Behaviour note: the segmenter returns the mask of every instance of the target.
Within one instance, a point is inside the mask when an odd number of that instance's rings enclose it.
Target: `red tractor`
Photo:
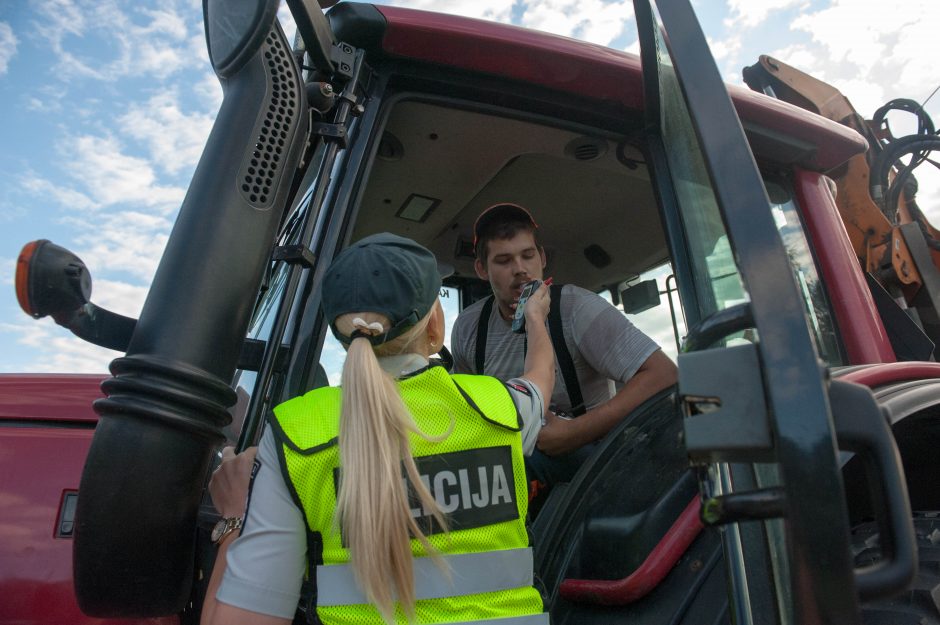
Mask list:
[[[764,94],[723,85],[688,0],[635,1],[641,56],[515,27],[392,7],[342,2],[325,13],[305,0],[287,0],[298,27],[298,45],[290,46],[276,20],[277,0],[234,3],[210,0],[203,4],[210,56],[225,98],[139,319],[120,317],[90,303],[91,280],[81,260],[45,241],[29,244],[19,259],[17,293],[28,314],[52,317],[81,337],[125,353],[111,362],[111,377],[5,377],[1,405],[6,450],[0,486],[13,527],[0,537],[0,593],[17,623],[96,622],[101,618],[192,622],[198,615],[213,552],[207,535],[217,518],[204,489],[223,441],[254,444],[273,405],[327,382],[323,366],[330,338],[319,308],[319,286],[326,266],[349,242],[388,230],[416,239],[454,269],[444,285],[463,308],[487,293],[473,271],[472,224],[483,208],[501,200],[535,208],[553,279],[606,293],[629,313],[654,306],[665,291],[680,342],[678,387],[651,398],[607,436],[571,482],[553,489],[532,526],[537,569],[554,623],[940,623],[940,470],[940,367],[933,358],[940,335],[940,237],[917,210],[910,170],[937,142],[931,125],[919,139],[889,143],[860,120],[813,107],[814,95],[772,58],[748,70],[748,83]],[[670,275],[668,289],[640,280],[654,270]],[[75,597],[71,593],[67,551],[73,546]],[[881,191],[869,198],[864,164]]]

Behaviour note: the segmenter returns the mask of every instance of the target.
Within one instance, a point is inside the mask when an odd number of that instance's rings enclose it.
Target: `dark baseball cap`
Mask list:
[[[412,240],[389,233],[380,233],[363,238],[341,252],[327,270],[322,286],[322,307],[334,335],[341,343],[348,344],[351,338],[336,331],[335,321],[339,316],[354,312],[375,312],[389,317],[392,325],[387,333],[369,338],[374,346],[392,340],[406,331],[427,315],[438,298],[442,282],[435,257],[430,251]]]
[[[537,224],[529,211],[521,206],[511,203],[498,203],[483,210],[474,223],[473,232],[473,246],[475,251],[480,238],[493,224],[509,221],[518,221],[530,223],[534,228],[538,228]]]

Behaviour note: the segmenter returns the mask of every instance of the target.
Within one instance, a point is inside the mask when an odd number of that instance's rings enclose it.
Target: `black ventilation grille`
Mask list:
[[[262,118],[256,126],[257,132],[254,148],[248,160],[243,163],[239,176],[239,187],[244,198],[254,206],[267,207],[271,205],[280,171],[283,166],[283,158],[292,135],[299,109],[298,101],[299,87],[294,83],[295,72],[292,66],[293,60],[277,25],[269,34],[262,49],[270,86],[267,105],[263,110]]]
[[[565,146],[564,151],[566,155],[580,161],[593,161],[607,152],[607,142],[603,139],[584,136],[573,139]]]
[[[575,158],[579,160],[593,160],[599,156],[599,148],[595,145],[585,144],[578,147],[575,151]]]

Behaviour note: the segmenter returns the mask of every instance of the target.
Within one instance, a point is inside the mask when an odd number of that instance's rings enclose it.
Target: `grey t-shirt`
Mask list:
[[[269,427],[262,436],[257,456],[258,467],[251,488],[250,501],[241,535],[228,548],[227,567],[216,597],[221,602],[251,611],[282,618],[292,618],[298,604],[302,579],[306,568],[306,533],[304,516],[291,497],[279,467],[276,441]],[[543,402],[540,390],[525,379],[513,379],[506,385],[523,421],[523,450],[527,455],[532,452],[541,426]],[[405,374],[428,365],[419,355],[380,358],[383,369],[394,375]]]
[[[573,285],[563,285],[560,306],[564,338],[575,367],[586,409],[590,409],[610,399],[616,391],[616,384],[628,381],[651,354],[660,349],[656,343],[632,324],[623,313],[595,293]],[[505,379],[521,376],[524,370],[525,335],[511,333],[511,322],[504,320],[494,304],[488,324],[484,372],[475,371],[475,356],[478,321],[485,300],[480,300],[461,312],[453,327],[451,342],[455,371],[459,373],[479,373]],[[571,411],[571,404],[562,374],[556,362],[556,379],[550,407],[557,412]]]

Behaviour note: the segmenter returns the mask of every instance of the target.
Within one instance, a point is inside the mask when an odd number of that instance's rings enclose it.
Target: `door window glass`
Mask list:
[[[657,37],[660,78],[659,86],[662,133],[678,203],[686,231],[695,234],[688,239],[694,282],[702,287],[697,290],[698,304],[703,318],[728,307],[748,301],[731,249],[714,194],[672,63],[661,37]]]
[[[839,345],[835,326],[826,292],[817,270],[793,197],[789,190],[779,182],[765,178],[764,182],[767,190],[773,215],[788,255],[799,290],[805,303],[805,312],[820,356],[830,367],[845,364]]]

